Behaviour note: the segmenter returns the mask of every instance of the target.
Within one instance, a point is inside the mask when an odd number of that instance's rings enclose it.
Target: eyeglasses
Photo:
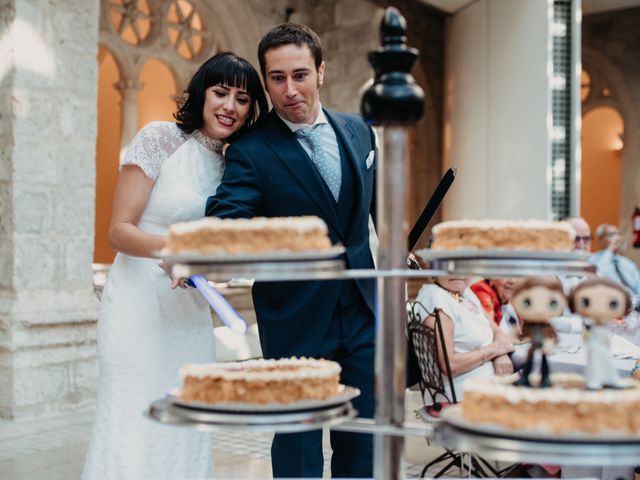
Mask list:
[[[604,236],[609,237],[622,235],[621,234],[619,230],[615,230],[613,231],[609,231],[604,233]]]
[[[584,235],[586,236],[576,236],[574,239],[574,243],[578,243],[582,242],[583,243],[587,243],[591,241],[592,239],[593,238],[589,235]]]

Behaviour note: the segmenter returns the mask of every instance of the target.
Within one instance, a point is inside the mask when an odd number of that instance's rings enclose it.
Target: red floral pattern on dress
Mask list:
[[[503,315],[500,300],[496,291],[490,286],[486,280],[482,280],[471,285],[471,289],[477,297],[488,316],[498,325],[500,324]]]

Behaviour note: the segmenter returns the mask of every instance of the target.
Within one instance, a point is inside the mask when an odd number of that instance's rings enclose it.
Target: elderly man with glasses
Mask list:
[[[591,231],[589,225],[583,217],[569,217],[564,220],[571,225],[577,233],[574,239],[574,250],[579,251],[584,251],[589,252],[591,247],[591,239],[592,241]]]
[[[575,216],[577,217],[568,217],[563,220],[568,223],[574,228],[576,235],[574,238],[574,251],[584,252],[585,256],[590,253],[592,237],[590,227],[584,218]],[[588,277],[584,275],[563,275],[558,277],[563,285],[564,292],[568,295],[575,286]],[[573,317],[570,312],[567,312],[567,317]]]
[[[589,258],[589,262],[595,265],[599,275],[607,277],[619,283],[629,289],[633,293],[637,306],[637,301],[640,296],[640,272],[636,264],[628,258],[619,254],[623,244],[620,231],[616,226],[604,223],[598,226],[596,233],[596,238],[601,250],[597,251]]]

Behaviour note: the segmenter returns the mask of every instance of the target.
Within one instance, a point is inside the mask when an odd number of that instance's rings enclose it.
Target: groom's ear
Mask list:
[[[318,68],[317,70],[318,74],[318,86],[321,86],[323,83],[325,67],[325,63],[323,60],[322,62]]]

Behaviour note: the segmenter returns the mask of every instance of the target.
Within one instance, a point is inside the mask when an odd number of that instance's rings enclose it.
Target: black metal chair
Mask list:
[[[432,314],[435,320],[433,328],[422,323],[430,315],[421,302],[407,302],[408,323],[407,327],[408,335],[408,345],[415,355],[419,365],[420,374],[418,383],[425,406],[420,410],[421,416],[436,422],[442,409],[451,404],[456,404],[457,400],[440,317],[440,310],[436,308]],[[498,470],[481,457],[476,455],[469,455],[469,461],[465,462],[465,453],[445,448],[445,452],[427,464],[420,473],[423,478],[430,468],[443,462],[448,462],[433,478],[441,477],[454,467],[467,470],[475,477],[501,477],[512,471],[515,465],[510,466],[502,470]],[[444,360],[444,372],[441,367],[439,355],[441,349]],[[450,387],[447,393],[446,383]]]

